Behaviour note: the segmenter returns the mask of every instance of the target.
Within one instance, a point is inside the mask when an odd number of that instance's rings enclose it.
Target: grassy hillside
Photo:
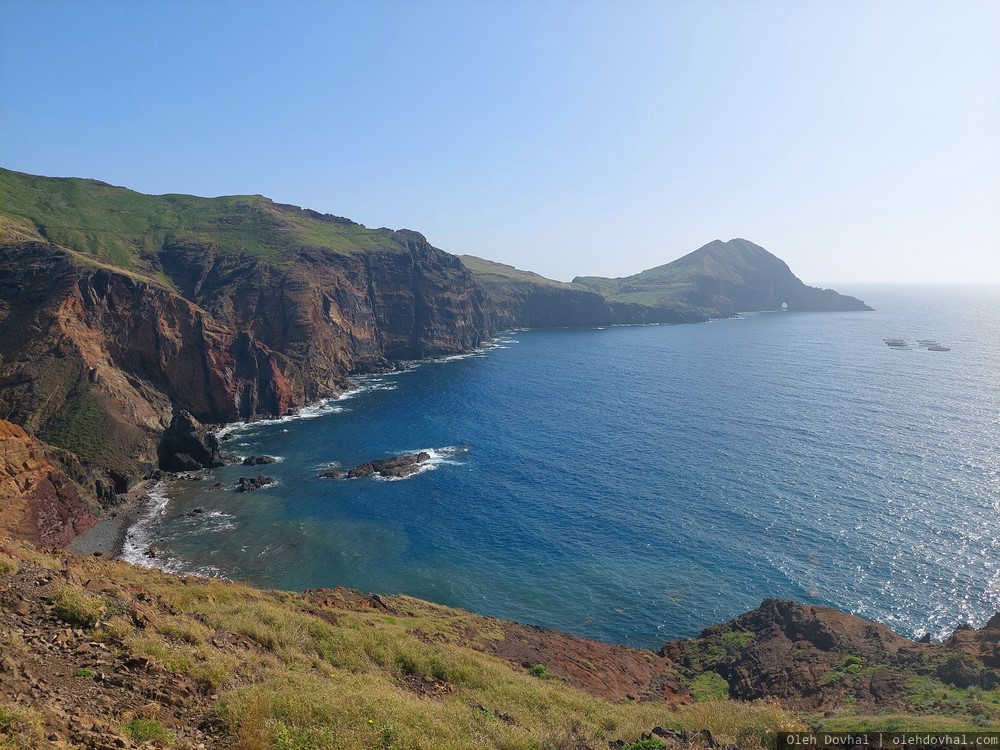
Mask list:
[[[0,538],[0,641],[4,646],[4,670],[0,670],[0,747],[33,747],[50,734],[84,744],[94,733],[110,743],[118,735],[158,747],[230,747],[244,750],[397,749],[401,750],[606,748],[614,739],[632,743],[657,726],[678,729],[709,729],[720,739],[750,748],[765,747],[770,732],[802,726],[797,719],[772,704],[710,701],[672,708],[659,702],[611,703],[575,689],[540,665],[530,670],[483,653],[481,645],[504,635],[494,620],[404,597],[371,598],[342,590],[296,594],[260,590],[221,581],[176,577],[104,560],[46,553]],[[35,682],[30,696],[15,689],[22,673]]]
[[[572,283],[602,294],[610,301],[697,312],[708,315],[729,314],[740,311],[769,310],[778,308],[785,301],[790,309],[809,310],[869,310],[862,301],[827,290],[819,290],[802,283],[782,260],[752,242],[739,238],[724,242],[716,240],[672,262],[624,278],[576,277]]]
[[[732,284],[746,284],[748,272],[754,272],[761,259],[771,254],[744,240],[733,240],[728,243],[714,242],[675,261],[643,271],[628,277],[612,279],[600,277],[577,277],[573,283],[598,291],[612,300],[656,306],[684,306],[686,295],[700,290],[707,280]],[[771,256],[777,263],[787,269],[781,261]]]
[[[37,177],[0,168],[0,232],[9,238],[44,239],[125,269],[143,269],[164,246],[175,245],[211,248],[219,253],[279,261],[302,247],[319,247],[343,254],[374,249],[405,248],[406,234],[384,229],[371,230],[348,220],[277,203],[260,195],[207,198],[176,194],[152,196],[88,179]]]
[[[460,256],[464,266],[477,277],[480,281],[497,287],[514,286],[520,283],[534,284],[554,288],[570,289],[575,288],[570,284],[561,282],[550,279],[533,272],[518,269],[512,266],[469,255]]]

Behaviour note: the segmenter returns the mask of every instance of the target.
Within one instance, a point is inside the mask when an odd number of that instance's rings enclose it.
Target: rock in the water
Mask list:
[[[260,475],[252,478],[246,477],[239,477],[238,484],[236,491],[241,492],[251,492],[276,482],[274,477]]]
[[[263,455],[261,456],[249,456],[243,459],[242,463],[243,465],[252,466],[269,464],[273,464],[277,462],[276,458],[271,456]]]
[[[204,468],[212,468],[225,465],[219,441],[215,435],[210,432],[187,411],[179,411],[174,414],[170,425],[164,433],[159,445],[158,452],[159,464],[161,469],[174,472],[198,470]]]
[[[347,473],[347,478],[351,479],[356,478],[361,478],[371,476],[375,472],[373,465],[369,462],[349,470]]]
[[[345,477],[350,479],[368,477],[376,474],[386,478],[404,478],[418,472],[422,464],[432,458],[428,452],[421,452],[372,461],[349,470]],[[321,475],[328,478],[341,478],[346,475],[341,471],[326,471]]]

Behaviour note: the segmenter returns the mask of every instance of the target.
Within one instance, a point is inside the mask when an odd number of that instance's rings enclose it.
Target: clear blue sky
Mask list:
[[[261,194],[379,226],[416,228],[445,251],[481,255],[566,280],[577,274],[624,275],[669,261],[715,238],[745,237],[781,256],[807,281],[1000,281],[1000,0],[675,1],[295,2],[4,0],[0,9],[0,165],[36,174],[94,177],[149,193]]]

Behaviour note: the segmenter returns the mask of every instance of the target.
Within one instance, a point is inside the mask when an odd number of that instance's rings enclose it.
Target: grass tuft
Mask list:
[[[59,588],[51,598],[54,608],[54,613],[58,618],[71,625],[89,628],[95,626],[105,610],[104,601],[79,589],[70,587]]]
[[[8,748],[14,750],[42,748],[43,738],[43,724],[41,715],[32,708],[12,703],[1,703],[0,708],[0,748]]]
[[[141,743],[154,743],[164,747],[171,747],[174,743],[174,738],[171,732],[153,719],[135,717],[124,725],[125,732],[133,741]]]

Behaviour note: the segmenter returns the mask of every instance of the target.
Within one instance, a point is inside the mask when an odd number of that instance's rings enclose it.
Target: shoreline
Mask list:
[[[130,531],[143,519],[143,513],[151,500],[150,493],[162,480],[142,479],[126,494],[120,504],[108,510],[107,514],[98,519],[95,525],[75,538],[65,549],[76,554],[103,556],[122,561]],[[321,417],[328,413],[336,413],[339,409],[327,408],[361,393],[365,390],[363,382],[367,378],[375,378],[408,370],[426,363],[446,361],[480,355],[498,346],[497,339],[509,333],[528,329],[510,329],[499,333],[487,343],[466,352],[401,361],[395,366],[351,376],[352,380],[363,381],[360,385],[356,382],[339,394],[321,399],[296,408],[293,413],[275,417],[262,415],[239,421],[214,425],[206,424],[206,428],[221,441],[230,433],[262,423],[281,423]],[[168,478],[189,472],[168,473]]]
[[[97,520],[95,525],[75,538],[65,549],[76,554],[102,556],[118,559],[124,550],[129,531],[138,520],[149,498],[149,491],[156,485],[156,480],[142,479],[124,495],[119,505],[109,509],[107,514]]]

